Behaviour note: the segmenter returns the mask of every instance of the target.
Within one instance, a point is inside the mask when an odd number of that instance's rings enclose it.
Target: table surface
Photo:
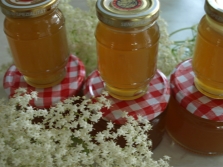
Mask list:
[[[198,23],[201,18],[205,13],[203,8],[205,0],[160,0],[161,6],[161,17],[165,19],[168,24],[168,32],[170,33],[181,28],[188,27],[192,26]],[[215,156],[209,156],[199,155],[188,151],[182,148],[172,141],[172,139],[165,133],[164,138],[158,147],[154,151],[154,159],[158,159],[165,155],[167,155],[171,157],[170,165],[177,167],[223,167],[223,155]],[[5,63],[12,61],[10,57],[7,50],[8,46],[5,35],[3,31],[3,25],[4,15],[0,12],[0,43],[1,41],[0,50],[0,66]],[[87,10],[87,5],[85,1],[81,0],[72,0],[71,4],[76,7],[78,7],[82,9]],[[6,97],[2,84],[0,84],[0,97]],[[0,82],[2,83],[3,77],[1,74],[0,78]],[[182,34],[186,40],[187,34]]]

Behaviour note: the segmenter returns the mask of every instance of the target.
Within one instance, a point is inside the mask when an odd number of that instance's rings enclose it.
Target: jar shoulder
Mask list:
[[[223,37],[223,24],[217,22],[210,18],[206,15],[205,16],[204,15],[198,25],[198,32],[204,35],[204,37],[206,33],[206,35],[210,34],[214,36],[215,37],[221,37],[219,38]]]
[[[4,21],[4,30],[7,36],[14,38],[26,39],[27,38],[39,38],[50,35],[50,34],[55,33],[64,26],[65,22],[65,19],[63,15],[59,9],[57,9],[52,12],[46,15],[45,15],[38,17],[33,18],[15,19],[7,17],[6,17]]]
[[[146,28],[147,27],[143,27],[131,29],[119,29],[111,27],[99,22],[96,28],[95,34],[97,41],[105,45],[111,45],[114,47],[122,47],[124,42],[126,46],[127,45],[138,48],[139,47],[144,47],[148,45],[155,45],[158,41],[160,36],[159,27],[157,23],[153,24],[153,25]]]

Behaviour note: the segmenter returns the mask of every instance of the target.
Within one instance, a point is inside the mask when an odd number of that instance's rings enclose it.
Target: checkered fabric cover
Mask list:
[[[173,91],[173,95],[175,98],[180,104],[180,105],[191,113],[197,116],[202,118],[216,121],[223,122],[223,100],[214,99],[207,97],[201,93],[197,90],[194,84],[194,73],[192,69],[191,59],[183,62],[178,65],[174,71],[171,76],[171,90]]]
[[[110,101],[112,105],[110,109],[104,108],[101,110],[103,113],[103,118],[106,120],[111,121],[117,124],[125,124],[125,119],[121,118],[123,111],[126,111],[130,115],[137,119],[137,115],[140,115],[149,120],[151,120],[155,118],[161,114],[165,109],[169,100],[170,94],[170,89],[168,81],[164,75],[164,74],[159,71],[158,70],[156,74],[150,83],[149,89],[147,93],[143,96],[137,99],[133,100],[124,101],[116,99],[110,96],[107,97]],[[101,78],[99,73],[96,69],[96,71],[92,72],[87,79],[84,86],[84,92],[85,96],[89,98],[99,96],[104,89],[104,83]]]
[[[62,101],[69,97],[77,94],[81,88],[82,88],[85,77],[85,68],[83,64],[76,56],[72,55],[69,58],[66,68],[67,72],[65,77],[61,83],[53,87],[41,89],[39,88],[35,88],[31,86],[26,83],[23,76],[17,69],[13,64],[10,68],[9,68],[5,74],[3,84],[5,90],[9,97],[11,97],[15,94],[15,90],[19,88],[19,87],[26,88],[27,92],[36,91],[38,92],[38,99],[36,100],[32,100],[30,101],[30,105],[40,108],[48,108],[60,101]]]

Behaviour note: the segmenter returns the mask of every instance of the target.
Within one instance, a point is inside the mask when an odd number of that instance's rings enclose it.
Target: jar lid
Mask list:
[[[71,96],[76,95],[80,92],[81,88],[82,88],[85,77],[85,68],[82,62],[76,56],[72,55],[69,58],[66,68],[66,74],[65,78],[61,81],[61,83],[53,87],[49,88],[35,88],[31,86],[26,83],[23,76],[17,69],[13,64],[7,71],[4,76],[3,85],[6,92],[9,97],[13,97],[14,93],[15,95],[15,90],[21,87],[22,88],[26,88],[28,93],[32,92],[33,91],[37,91],[38,93],[38,98],[30,101],[30,105],[40,108],[49,108],[55,104],[56,103],[64,100]]]
[[[143,96],[137,99],[133,100],[126,100],[128,101],[120,100],[116,99],[109,95],[107,97],[110,102],[111,102],[111,106],[109,109],[105,108],[104,107],[101,111],[103,114],[103,119],[108,120],[106,121],[111,121],[117,124],[123,124],[126,122],[125,121],[122,117],[123,111],[128,112],[128,114],[132,116],[136,119],[137,119],[137,115],[140,115],[145,118],[149,120],[151,120],[155,118],[161,114],[165,109],[167,106],[169,100],[170,94],[170,89],[168,81],[164,74],[158,70],[157,71],[153,79],[150,81],[149,88],[148,92]],[[96,71],[92,72],[86,80],[83,91],[85,96],[88,98],[96,97],[100,95],[104,90],[104,82],[101,78],[99,73],[96,69]]]
[[[171,89],[173,93],[172,94],[182,107],[189,111],[191,113],[199,117],[210,120],[221,122],[223,122],[223,100],[209,98],[198,91],[194,84],[194,73],[192,70],[192,66],[191,59],[189,59],[179,64],[174,71],[171,76]]]
[[[99,20],[105,24],[115,27],[120,28],[131,28],[149,25],[150,24],[152,23],[158,18],[160,5],[159,0],[98,0],[96,6],[97,15]]]
[[[2,8],[2,13],[9,17],[16,18],[30,18],[40,16],[45,14],[55,8],[56,8],[59,3],[59,0],[1,0],[0,2],[1,10]]]
[[[205,3],[205,10],[208,16],[210,17],[216,21],[221,22],[219,23],[223,23],[223,1],[221,0],[206,0]]]

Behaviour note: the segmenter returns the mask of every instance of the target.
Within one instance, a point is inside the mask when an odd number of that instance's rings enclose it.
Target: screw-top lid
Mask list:
[[[59,0],[0,0],[0,4],[2,9],[2,14],[3,12],[6,16],[14,18],[24,18],[35,17],[43,15],[57,7]]]
[[[97,15],[100,21],[108,25],[119,28],[131,28],[136,27],[145,26],[152,23],[158,18],[159,14],[159,12],[160,4],[158,0],[98,0],[96,5]]]
[[[189,112],[194,115],[204,119],[210,120],[218,122],[223,122],[223,100],[209,98],[198,91],[194,84],[194,73],[192,69],[191,59],[183,62],[178,65],[174,71],[171,76],[171,88],[173,97],[177,100],[179,104]]]
[[[109,108],[104,108],[100,111],[103,113],[103,118],[107,121],[112,121],[113,123],[120,124],[124,124],[126,119],[122,118],[123,111],[128,112],[128,115],[133,116],[136,120],[138,115],[139,115],[148,120],[152,120],[157,117],[162,113],[163,113],[167,106],[169,100],[170,94],[170,87],[168,81],[166,77],[163,73],[158,70],[157,70],[156,74],[150,82],[149,85],[149,89],[146,94],[139,98],[138,99],[130,100],[124,101],[126,100],[120,100],[116,99],[111,96],[110,95],[106,97],[111,103],[111,107],[108,109]],[[83,91],[85,96],[89,98],[100,96],[101,94],[104,90],[104,82],[101,78],[99,72],[96,70],[91,73],[86,80]]]
[[[221,22],[219,23],[223,23],[223,1],[221,0],[206,0],[205,3],[205,10],[208,16],[210,17],[216,21]]]
[[[84,65],[79,58],[73,55],[71,55],[66,66],[66,74],[65,78],[61,81],[61,83],[55,86],[47,88],[35,88],[31,86],[26,83],[23,76],[13,64],[10,68],[9,68],[5,74],[4,78],[4,82],[3,84],[5,91],[9,97],[13,97],[14,95],[16,90],[21,87],[22,88],[26,88],[28,93],[35,91],[38,93],[38,98],[30,101],[30,105],[31,105],[38,108],[49,108],[57,103],[66,99],[69,97],[77,95],[80,93],[85,77],[85,69]]]

